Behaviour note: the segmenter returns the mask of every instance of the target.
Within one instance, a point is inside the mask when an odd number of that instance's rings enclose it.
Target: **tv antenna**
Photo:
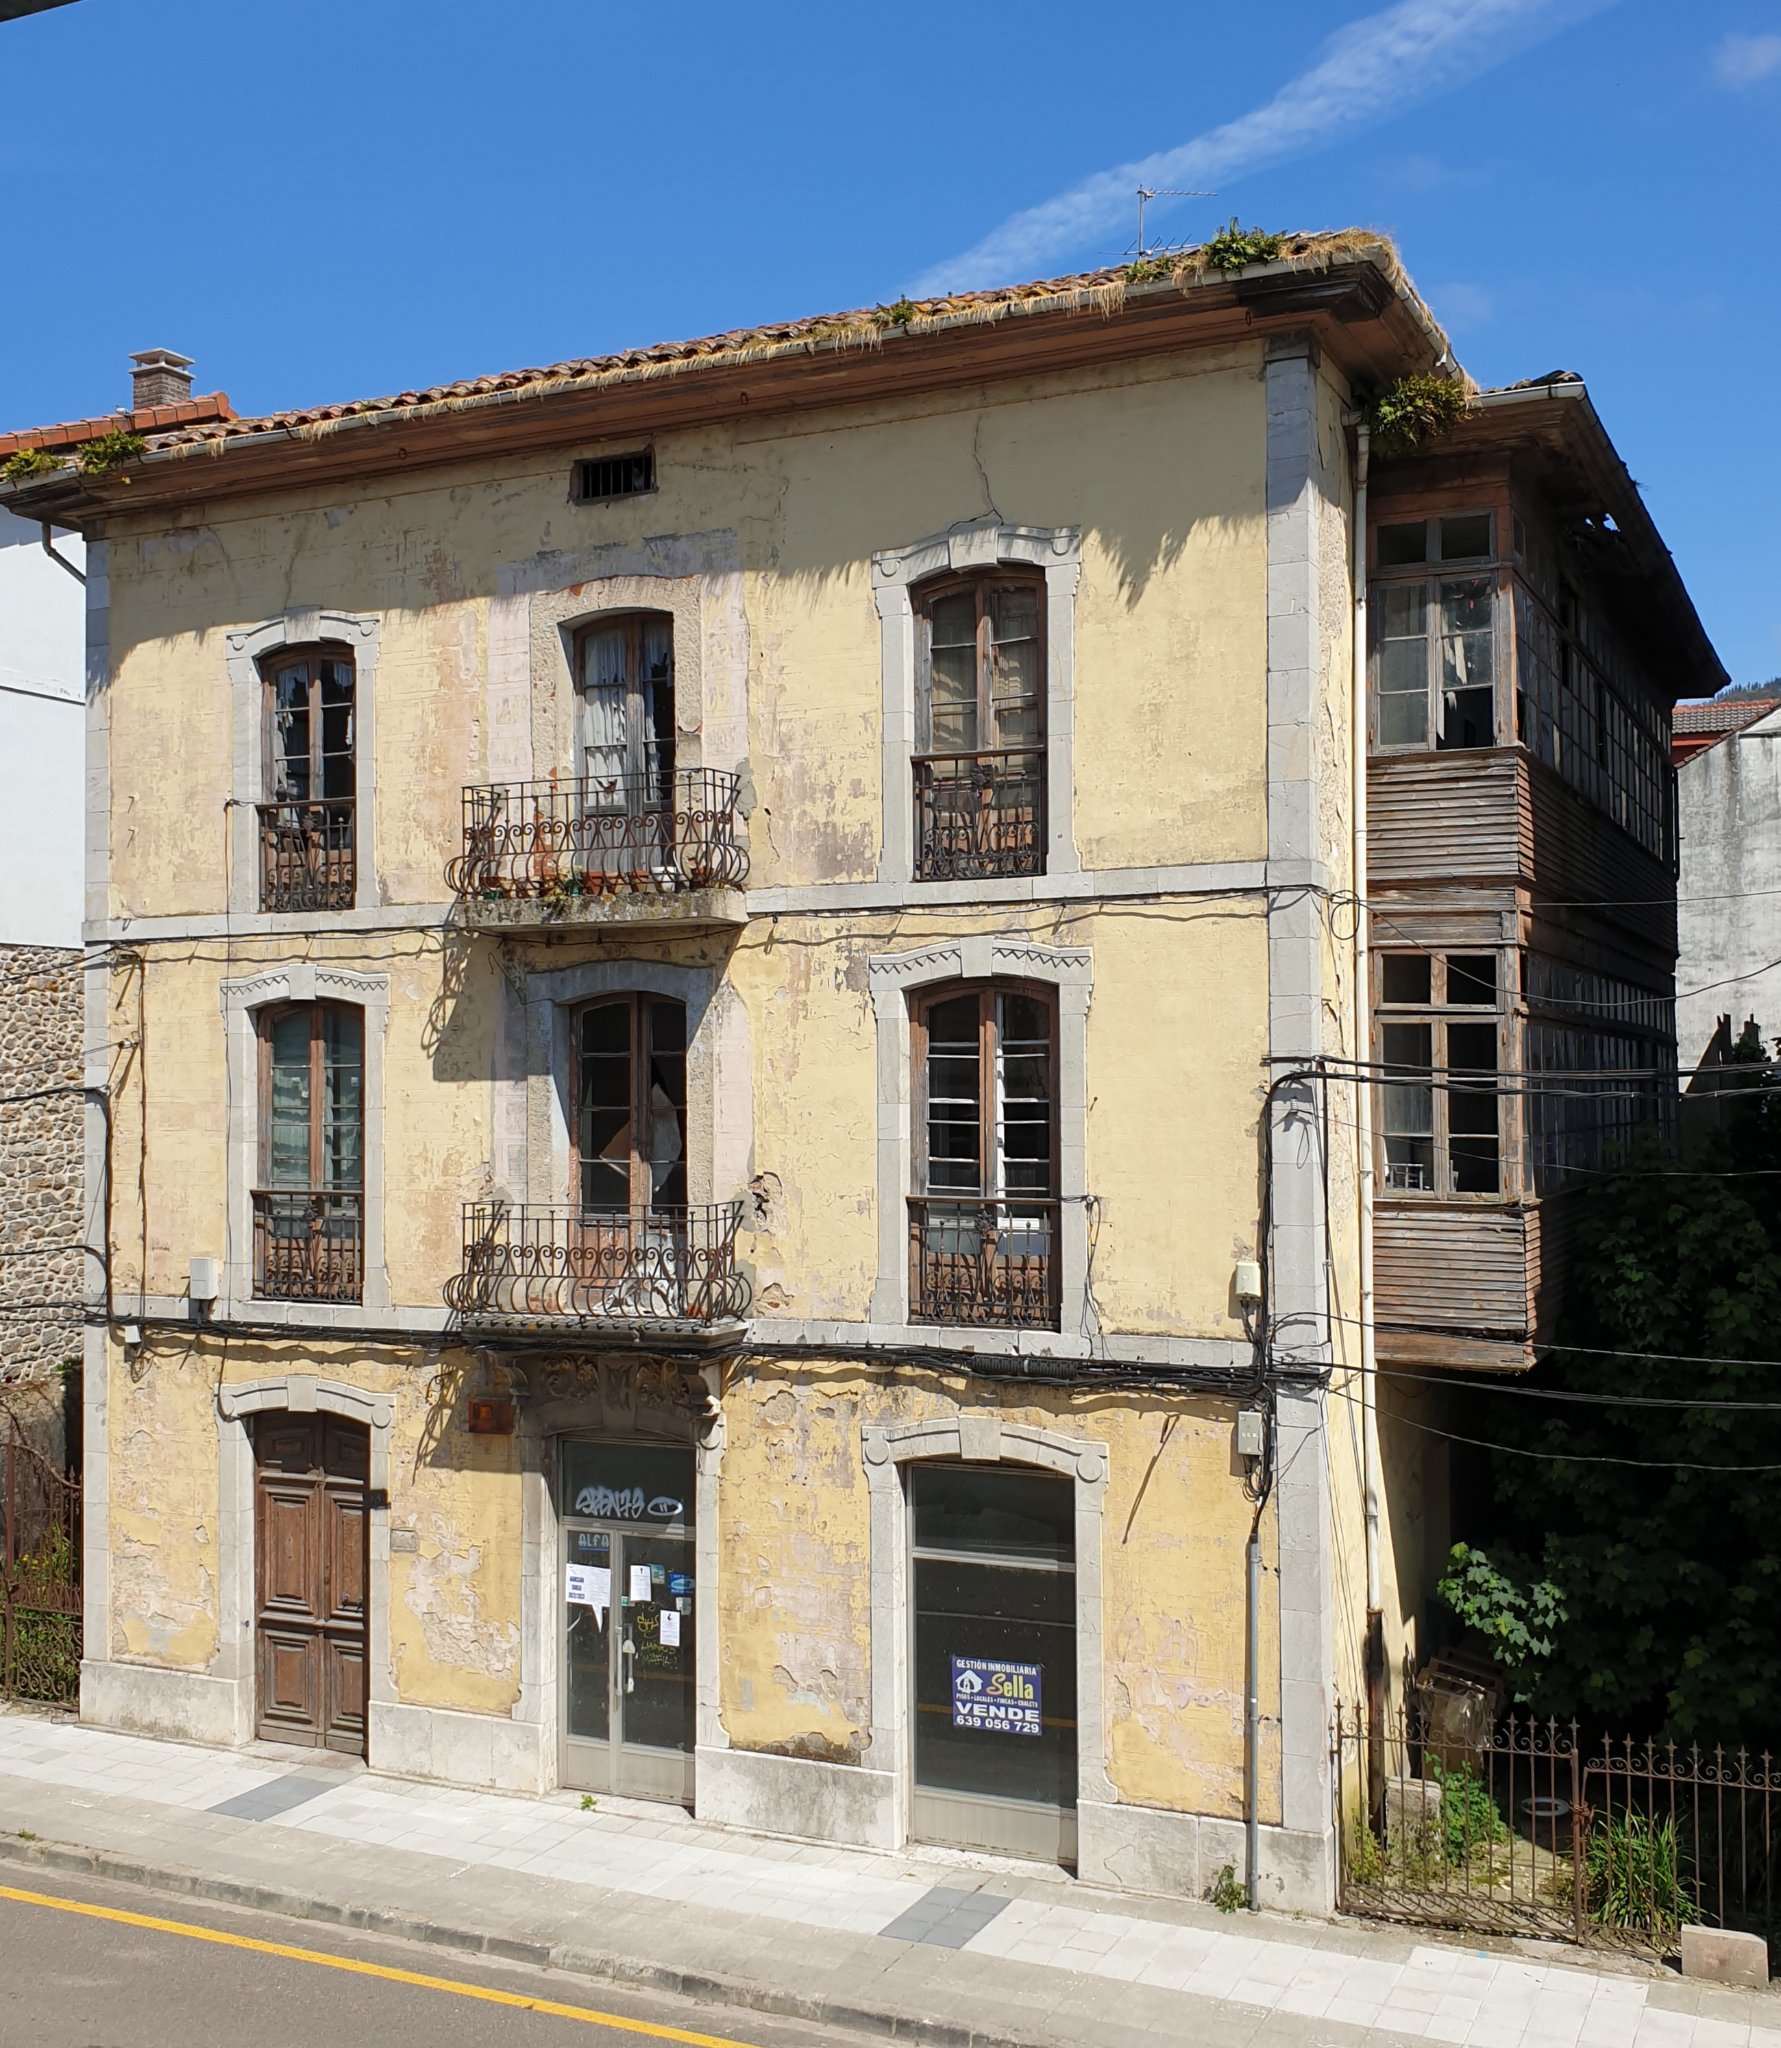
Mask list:
[[[1145,209],[1147,202],[1159,197],[1215,197],[1216,192],[1174,188],[1148,188],[1141,185],[1136,190],[1138,217],[1136,260],[1142,261],[1147,254],[1145,235]]]

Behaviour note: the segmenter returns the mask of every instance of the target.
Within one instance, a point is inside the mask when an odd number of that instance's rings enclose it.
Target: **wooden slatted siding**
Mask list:
[[[1371,759],[1368,776],[1370,884],[1515,878],[1522,865],[1517,757],[1509,751],[1462,754],[1384,756]]]
[[[1530,1270],[1537,1270],[1538,1219],[1525,1207],[1380,1199],[1375,1209],[1375,1319],[1378,1324],[1522,1339],[1531,1327]]]

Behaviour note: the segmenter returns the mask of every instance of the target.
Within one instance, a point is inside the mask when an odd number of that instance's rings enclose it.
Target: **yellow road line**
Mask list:
[[[161,1918],[0,1885],[0,1899],[46,1908],[291,1960],[618,2030],[696,2048],[749,2048],[737,2041],[538,1998]]]

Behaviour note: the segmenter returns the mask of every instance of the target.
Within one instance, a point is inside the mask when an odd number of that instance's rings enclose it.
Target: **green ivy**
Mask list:
[[[1451,1548],[1449,1573],[1438,1582],[1437,1592],[1462,1623],[1487,1638],[1493,1659],[1514,1685],[1517,1704],[1529,1702],[1555,1646],[1558,1629],[1568,1617],[1563,1592],[1551,1578],[1522,1583],[1494,1565],[1486,1553],[1460,1541]]]
[[[76,463],[82,474],[93,476],[106,474],[144,455],[147,444],[142,436],[121,427],[82,445],[76,452]]]
[[[0,478],[9,484],[15,484],[63,468],[62,458],[43,448],[27,447],[15,451],[0,467]]]
[[[1464,414],[1470,402],[1464,381],[1456,377],[1421,374],[1404,376],[1375,396],[1366,412],[1375,452],[1385,455],[1408,452],[1451,428]]]

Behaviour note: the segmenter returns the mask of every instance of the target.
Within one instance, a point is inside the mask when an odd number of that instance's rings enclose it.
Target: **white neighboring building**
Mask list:
[[[71,570],[84,571],[84,544],[79,536],[53,532],[57,560],[44,548],[40,528],[0,509],[0,946],[72,949],[80,946],[83,897],[84,592]]]
[[[86,550],[80,536],[43,528],[0,507],[0,1387],[13,1389],[7,1405],[40,1449],[57,1461],[72,1456],[56,1394],[60,1369],[81,1356],[82,1243],[101,1239],[85,1212],[83,1046],[84,783],[87,607]],[[65,460],[84,444],[121,428],[145,436],[234,416],[225,395],[192,396],[189,358],[153,349],[132,357],[132,404],[110,415],[0,434],[0,462],[33,447]],[[40,1388],[21,1402],[20,1386]]]
[[[1687,1089],[1693,1068],[1718,1062],[1752,1018],[1770,1049],[1781,1034],[1781,703],[1759,699],[1733,699],[1677,708],[1676,743],[1680,855],[1677,1035],[1682,1086]],[[1728,1039],[1717,1044],[1721,1019],[1729,1019]]]

